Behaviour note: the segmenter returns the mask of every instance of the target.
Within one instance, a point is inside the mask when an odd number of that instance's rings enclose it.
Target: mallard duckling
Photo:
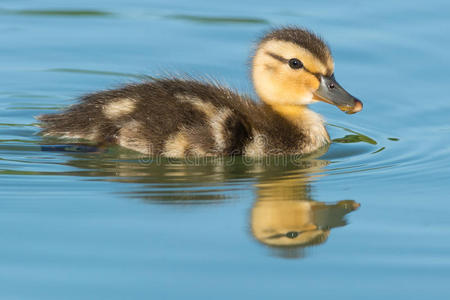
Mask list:
[[[320,116],[308,109],[307,105],[319,101],[334,104],[347,113],[354,113],[362,110],[362,103],[343,89],[335,80],[333,60],[328,46],[312,32],[297,27],[286,27],[271,31],[259,41],[252,60],[252,78],[255,89],[262,102],[258,103],[249,98],[217,84],[189,79],[171,78],[155,79],[144,83],[128,85],[118,89],[98,92],[82,97],[80,102],[61,113],[43,115],[38,118],[42,121],[42,135],[91,140],[95,142],[116,144],[145,154],[171,157],[229,155],[261,156],[271,154],[305,154],[310,153],[330,143],[330,139]]]

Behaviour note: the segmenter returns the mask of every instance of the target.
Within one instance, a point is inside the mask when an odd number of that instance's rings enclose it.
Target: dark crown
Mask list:
[[[331,54],[329,48],[323,40],[315,34],[305,29],[300,28],[296,27],[281,27],[270,32],[264,36],[261,40],[259,44],[261,44],[269,40],[277,40],[291,42],[299,46],[308,50],[315,56],[325,65],[327,65],[327,60]]]

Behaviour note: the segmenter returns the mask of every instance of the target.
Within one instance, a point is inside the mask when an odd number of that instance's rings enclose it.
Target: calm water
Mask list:
[[[291,1],[280,4],[270,1],[231,1],[213,4],[208,1],[150,1],[82,0],[65,3],[58,1],[4,0],[0,2],[0,148],[0,299],[271,299],[290,298],[407,299],[446,298],[450,276],[450,119],[450,102],[446,86],[449,82],[450,8],[449,1],[379,1],[375,2]],[[335,54],[337,79],[351,92],[364,100],[364,111],[351,117],[324,103],[312,108],[325,116],[334,142],[326,154],[295,161],[230,159],[204,161],[199,164],[180,160],[148,160],[123,149],[111,149],[104,153],[42,152],[34,116],[66,107],[79,95],[136,81],[144,74],[155,76],[171,72],[211,75],[244,93],[252,93],[247,64],[253,41],[272,25],[293,24],[305,26],[325,36]]]

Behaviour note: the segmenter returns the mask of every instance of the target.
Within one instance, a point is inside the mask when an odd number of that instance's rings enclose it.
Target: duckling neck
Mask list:
[[[305,152],[313,151],[331,142],[328,132],[326,131],[322,117],[318,114],[309,109],[306,105],[271,105],[272,109],[278,113],[283,117],[289,121],[297,126],[306,136],[308,140]]]

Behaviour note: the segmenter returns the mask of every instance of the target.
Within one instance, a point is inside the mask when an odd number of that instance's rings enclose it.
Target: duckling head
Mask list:
[[[252,77],[255,89],[262,101],[274,107],[289,107],[304,106],[319,101],[335,105],[344,112],[351,113],[359,112],[362,108],[362,102],[351,95],[338,84],[334,76],[334,62],[330,50],[323,40],[311,32],[304,29],[293,27],[286,27],[272,31],[262,38],[258,45],[252,61]]]

